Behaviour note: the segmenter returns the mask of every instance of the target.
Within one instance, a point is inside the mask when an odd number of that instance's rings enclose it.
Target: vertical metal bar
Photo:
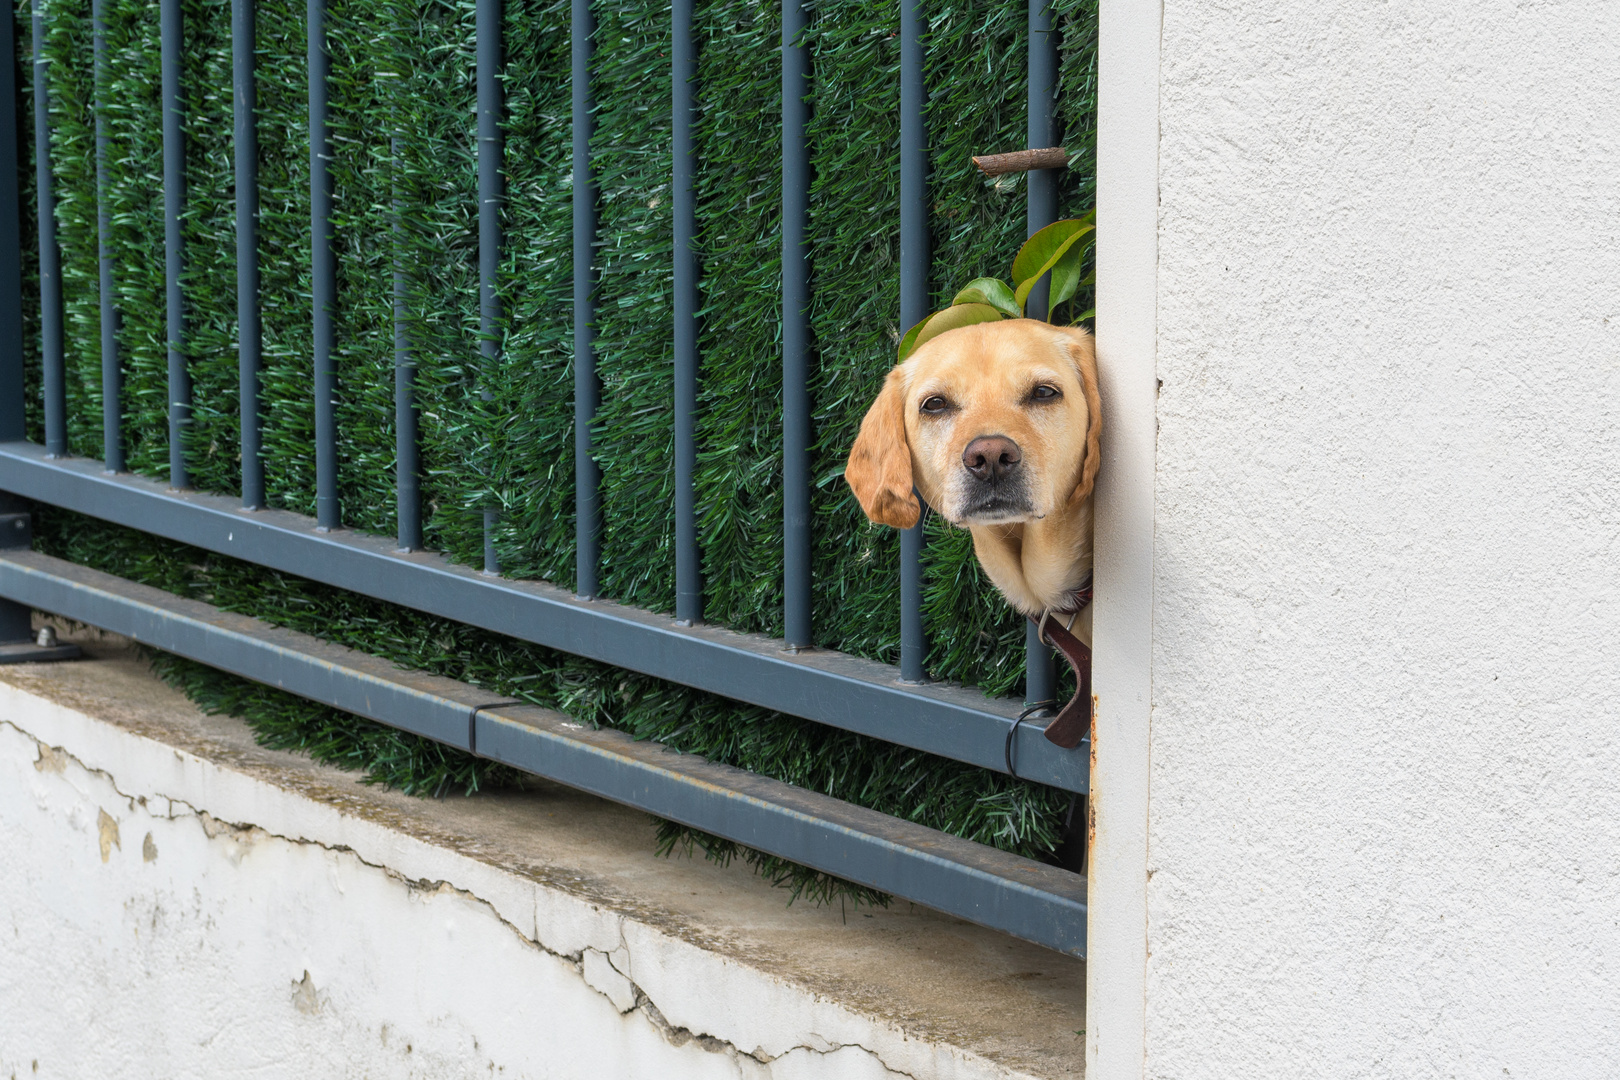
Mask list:
[[[594,125],[589,81],[594,25],[589,0],[572,0],[571,15],[573,272],[574,295],[575,495],[576,511],[576,593],[585,599],[597,595],[600,546],[600,470],[592,455],[591,426],[598,406],[600,390],[595,368],[593,255],[597,223],[596,192],[590,166],[590,140]]]
[[[45,58],[46,28],[40,0],[32,0],[32,24],[37,213],[39,260],[45,442],[46,453],[56,458],[67,455],[65,391],[66,387],[60,250],[57,241],[49,114],[49,64]]]
[[[17,124],[15,14],[8,10],[0,22],[0,56],[4,61],[0,79],[0,440],[20,440],[26,437],[25,372],[21,262],[21,211],[19,176],[21,153]]]
[[[503,134],[500,125],[502,94],[498,77],[502,56],[501,22],[502,0],[475,0],[479,227],[480,307],[480,354],[483,368],[481,398],[488,403],[494,397],[486,382],[492,377],[500,356],[502,321],[497,279],[502,239],[501,230]],[[494,537],[499,518],[497,508],[487,507],[483,511],[484,572],[494,574],[500,572]]]
[[[1028,146],[1032,149],[1048,148],[1056,144],[1055,105],[1058,61],[1057,42],[1049,0],[1028,0]],[[1027,172],[1027,234],[1032,235],[1057,219],[1057,184],[1059,169],[1038,169]],[[1032,292],[1026,304],[1026,313],[1032,318],[1048,318],[1047,303],[1049,283],[1043,280]]]
[[[330,62],[325,40],[326,0],[307,0],[309,122],[311,202],[312,279],[317,527],[324,529],[340,528],[341,518],[337,481],[337,438],[335,413],[334,316],[336,301],[336,277],[335,254],[331,222],[333,189],[330,167],[331,150],[328,117],[328,85]]]
[[[160,0],[161,88],[167,328],[169,467],[171,488],[182,489],[189,486],[185,457],[185,442],[190,422],[191,390],[184,350],[184,324],[182,280],[184,251],[181,215],[184,198],[184,139],[180,90],[182,59],[182,0]]]
[[[9,9],[0,21],[0,57],[5,71],[0,72],[0,440],[20,440],[26,437],[25,412],[26,383],[23,332],[21,257],[21,211],[19,177],[21,150],[18,139],[17,116],[14,14]]]
[[[924,112],[926,96],[921,28],[924,16],[921,0],[901,0],[901,36],[900,321],[902,334],[927,316],[931,252],[927,189],[928,153]],[[922,616],[922,558],[924,520],[920,517],[917,525],[901,533],[901,631],[900,664],[902,681],[924,682],[926,645]]]
[[[810,65],[808,51],[801,39],[808,20],[803,0],[784,0],[782,11],[782,94],[783,144],[782,219],[783,361],[784,635],[789,650],[812,646],[812,596],[810,518],[810,405],[808,387],[809,347],[809,268],[807,242],[809,188],[808,105]]]
[[[254,0],[231,0],[233,71],[234,167],[237,256],[237,304],[239,347],[239,408],[242,503],[248,509],[265,507],[264,469],[261,455],[260,382],[262,339],[259,302],[258,223],[258,152],[256,132],[256,90],[255,73],[256,17]]]
[[[408,285],[403,248],[404,231],[401,216],[404,202],[398,177],[401,158],[401,139],[397,134],[392,141],[393,158],[395,163],[393,236],[395,247],[393,263],[393,306],[395,350],[394,395],[396,442],[396,510],[398,547],[405,551],[422,550],[422,541],[418,416],[414,395],[415,364],[412,358],[407,327],[408,303]]]
[[[1028,146],[1034,150],[1055,145],[1055,100],[1058,60],[1050,0],[1028,0]],[[1040,641],[1034,625],[1026,625],[1026,703],[1054,700],[1056,690],[1055,660],[1052,649]],[[1027,235],[1031,235],[1053,222],[1057,216],[1057,170],[1031,170],[1027,175]],[[1026,303],[1026,314],[1031,318],[1048,318],[1049,281],[1043,280],[1032,291]]]
[[[689,625],[702,620],[703,596],[694,493],[697,368],[698,264],[696,246],[693,127],[696,116],[693,99],[696,64],[693,19],[694,0],[672,0],[673,211],[674,217],[674,443],[676,591],[675,617],[678,623]]]
[[[94,91],[99,274],[99,311],[102,372],[103,464],[108,473],[124,471],[124,458],[121,440],[121,376],[117,344],[118,315],[115,303],[111,243],[111,216],[108,191],[107,158],[109,147],[104,97],[109,79],[103,0],[92,0],[92,17],[95,87]]]

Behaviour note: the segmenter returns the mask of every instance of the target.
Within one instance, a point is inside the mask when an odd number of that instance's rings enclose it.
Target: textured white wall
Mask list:
[[[735,926],[673,913],[608,858],[549,866],[534,850],[509,848],[503,829],[544,828],[539,815],[489,813],[425,837],[420,820],[382,800],[321,782],[317,765],[266,762],[243,733],[235,749],[139,713],[109,722],[107,698],[92,699],[87,713],[0,681],[0,1079],[21,1080],[362,1077],[431,1080],[498,1076],[561,1080],[1019,1080],[1071,1075],[1066,1061],[1034,1074],[955,1045],[974,1020],[919,1013],[917,998],[888,995],[825,952],[803,957],[806,967],[835,972],[844,1001],[792,981],[799,958],[743,964],[728,952]],[[975,950],[974,939],[917,935],[911,948]],[[813,952],[817,937],[785,935],[768,948]],[[974,979],[972,967],[947,963],[940,978]],[[734,914],[748,910],[748,898],[737,889],[723,895]],[[1004,1044],[992,1051],[1011,1061],[1017,1049]],[[149,678],[132,689],[152,694]]]
[[[1620,3],[1551,1],[1169,0],[1163,9],[1158,300],[1159,368],[1146,1068],[1152,1077],[1615,1077],[1620,1069],[1620,263]]]

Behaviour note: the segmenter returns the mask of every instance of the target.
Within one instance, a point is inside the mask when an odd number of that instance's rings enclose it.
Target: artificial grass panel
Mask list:
[[[71,0],[39,0],[46,19],[46,50],[50,77],[49,96],[58,239],[61,251],[62,291],[65,350],[68,448],[72,454],[101,457],[102,413],[99,340],[96,168],[93,109],[94,85],[91,63],[90,3]]]
[[[602,554],[599,583],[602,594],[660,611],[672,610],[674,594],[673,509],[672,259],[670,74],[668,6],[646,0],[614,0],[593,4],[597,25],[590,87],[597,106],[591,153],[600,196],[596,348],[602,403],[593,426],[593,447],[601,467]]]
[[[502,513],[495,541],[502,571],[511,576],[544,578],[570,588],[574,583],[574,472],[572,286],[572,179],[569,5],[567,0],[505,0],[504,150],[506,195],[503,208],[504,246],[499,280],[505,319],[502,357],[485,385],[494,397],[487,494]],[[478,490],[461,494],[462,506],[483,505]],[[448,485],[459,472],[449,467],[442,482]],[[469,547],[462,559],[476,561]]]
[[[817,640],[837,649],[894,663],[899,659],[899,533],[868,523],[844,485],[841,472],[859,422],[894,359],[899,303],[899,57],[898,10],[874,9],[855,0],[819,0],[811,28],[814,41],[811,140],[811,325],[817,351],[811,388],[814,428],[812,513],[814,625]]]
[[[740,0],[713,0],[698,7],[695,30],[698,37],[695,142],[699,148],[694,177],[700,268],[699,386],[694,484],[707,619],[741,629],[782,633],[781,306],[781,76],[777,63],[760,63],[762,57],[778,55],[781,30],[778,8]]]

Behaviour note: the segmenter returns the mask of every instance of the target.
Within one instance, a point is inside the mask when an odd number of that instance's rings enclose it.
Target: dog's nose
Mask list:
[[[963,465],[971,475],[982,481],[993,482],[1002,478],[1015,469],[1021,460],[1021,453],[1017,444],[1004,436],[980,436],[969,443],[962,455]]]

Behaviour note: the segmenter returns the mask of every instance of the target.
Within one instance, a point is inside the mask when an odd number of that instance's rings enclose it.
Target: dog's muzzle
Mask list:
[[[961,461],[965,472],[960,509],[961,521],[987,524],[1026,519],[1033,511],[1026,471],[1023,467],[1021,450],[1012,439],[1000,435],[975,437],[964,450]]]

